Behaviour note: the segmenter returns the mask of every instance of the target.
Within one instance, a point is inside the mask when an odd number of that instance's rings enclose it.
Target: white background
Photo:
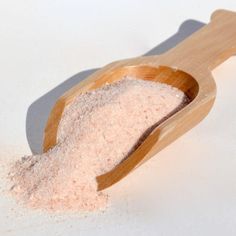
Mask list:
[[[0,122],[0,142],[1,190],[6,188],[4,178],[8,170],[8,163],[27,154],[40,152],[40,147],[43,127],[52,104],[59,95],[91,73],[91,69],[99,68],[115,60],[147,54],[149,55],[163,52],[209,21],[210,15],[215,9],[224,8],[236,11],[236,0],[219,0],[209,1],[203,0],[173,1],[169,0],[161,1],[156,0],[82,1],[63,0],[59,1],[39,0],[30,1],[0,0],[0,99],[1,103]],[[0,235],[165,235],[169,236],[178,235],[184,236],[199,235],[236,235],[236,77],[236,58],[233,57],[213,71],[218,89],[218,93],[214,108],[204,121],[115,186],[107,190],[111,196],[111,206],[103,213],[55,215],[49,215],[43,212],[31,211],[16,205],[14,201],[3,192],[0,196]]]

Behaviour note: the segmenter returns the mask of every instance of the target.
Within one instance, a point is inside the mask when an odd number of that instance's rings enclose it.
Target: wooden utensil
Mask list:
[[[51,148],[56,144],[57,130],[64,108],[73,101],[74,97],[84,92],[98,88],[104,85],[119,80],[125,75],[137,77],[141,79],[148,80],[157,81],[171,85],[184,91],[191,100],[190,104],[179,111],[155,128],[139,147],[126,159],[109,172],[97,177],[98,190],[104,189],[112,185],[124,177],[135,168],[142,164],[180,136],[200,122],[208,113],[213,105],[216,93],[216,88],[215,83],[212,77],[211,70],[221,63],[236,52],[236,13],[224,10],[218,10],[212,14],[211,22],[192,35],[174,48],[160,56],[149,56],[123,60],[111,63],[93,74],[60,97],[52,110],[46,126],[44,140],[44,152]]]

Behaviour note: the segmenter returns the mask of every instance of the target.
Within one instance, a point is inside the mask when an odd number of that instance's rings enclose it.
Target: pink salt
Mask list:
[[[131,152],[135,149],[148,129],[180,109],[189,101],[183,92],[166,84],[141,80],[135,78],[125,77],[120,81],[103,87],[99,89],[82,94],[76,97],[70,105],[65,108],[59,127],[57,140],[58,144],[46,153],[39,155],[35,155],[24,157],[15,164],[10,174],[13,184],[12,191],[17,198],[31,207],[59,211],[57,210],[91,211],[96,209],[105,208],[108,198],[108,196],[102,192],[97,192],[97,185],[95,177],[104,173],[112,169],[124,159]]]

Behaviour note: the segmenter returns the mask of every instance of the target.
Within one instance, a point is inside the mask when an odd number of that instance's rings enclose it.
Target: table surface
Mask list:
[[[236,235],[236,96],[235,92],[236,82],[235,73],[236,57],[232,57],[213,71],[218,90],[216,101],[212,110],[205,120],[116,185],[106,191],[111,195],[111,204],[104,212],[85,214],[80,213],[55,215],[26,209],[18,205],[6,193],[7,184],[5,178],[10,163],[25,154],[40,153],[43,128],[49,112],[56,99],[65,91],[99,68],[115,60],[143,55],[153,55],[162,53],[174,46],[209,21],[210,14],[216,9],[221,8],[236,10],[236,0],[197,1],[193,0],[185,1],[124,0],[116,1],[75,1],[48,1],[44,0],[28,1],[9,0],[0,2],[0,59],[1,65],[0,74],[1,78],[0,149],[1,187],[0,202],[0,235],[143,235],[228,235]]]

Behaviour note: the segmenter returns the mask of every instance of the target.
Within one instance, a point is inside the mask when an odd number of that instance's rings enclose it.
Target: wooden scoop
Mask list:
[[[211,72],[214,68],[236,52],[236,13],[223,10],[218,10],[211,16],[211,22],[192,35],[174,48],[160,56],[149,56],[123,60],[111,63],[93,74],[60,97],[52,110],[47,123],[45,131],[44,144],[44,152],[51,148],[56,144],[57,130],[64,108],[73,101],[74,97],[84,92],[98,88],[108,83],[120,80],[125,75],[131,76],[146,80],[156,81],[168,84],[178,88],[185,92],[192,102],[155,128],[139,147],[126,159],[109,172],[97,177],[98,190],[104,189],[112,185],[124,177],[134,169],[146,161],[183,134],[200,122],[208,113],[213,105],[216,93],[216,87]]]

